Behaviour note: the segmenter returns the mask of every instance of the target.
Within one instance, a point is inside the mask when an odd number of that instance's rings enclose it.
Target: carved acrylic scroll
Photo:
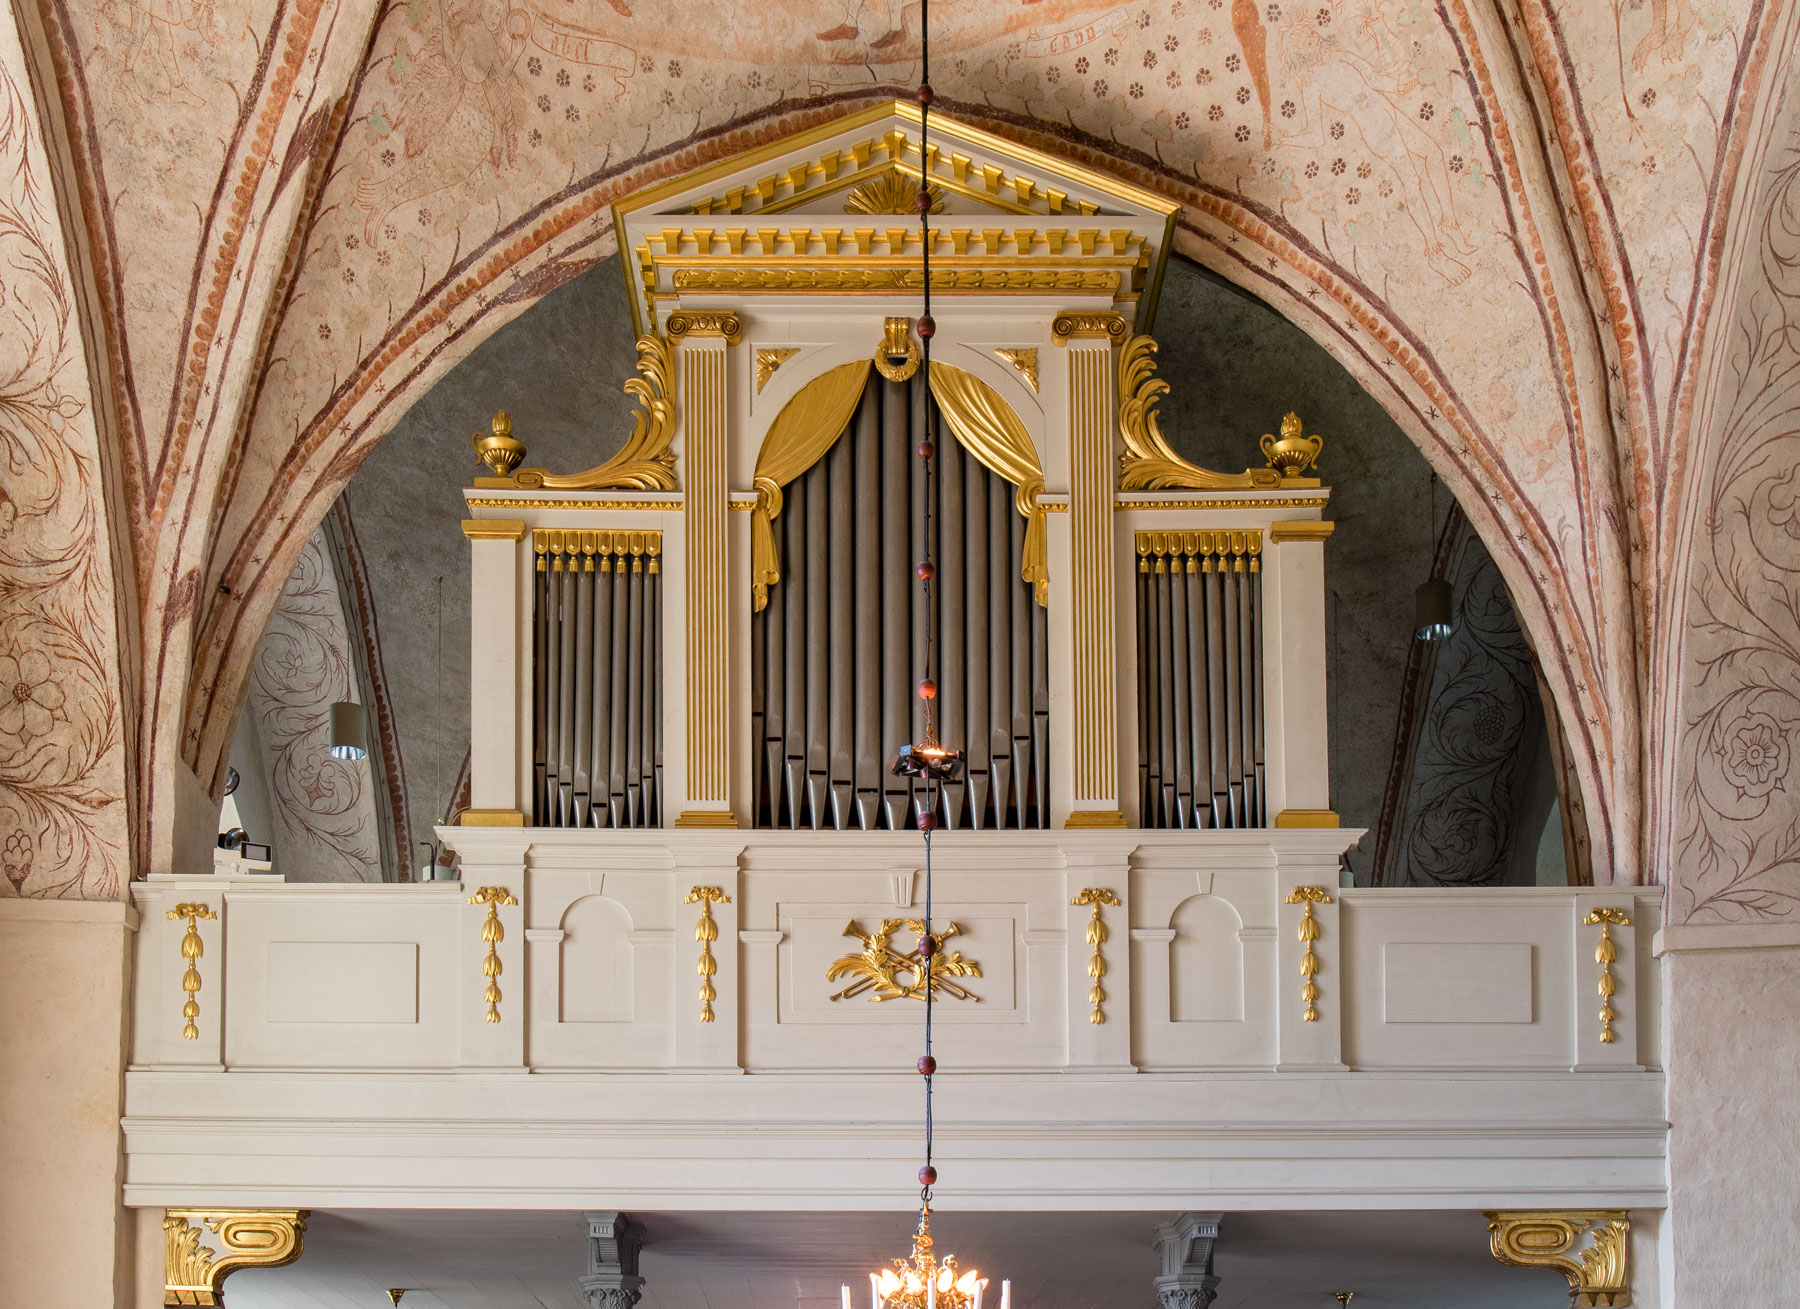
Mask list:
[[[1630,1304],[1628,1259],[1629,1223],[1625,1211],[1488,1211],[1491,1251],[1497,1260],[1509,1266],[1554,1269],[1564,1274],[1569,1283],[1572,1309],[1594,1306],[1618,1307]]]
[[[231,1273],[246,1267],[279,1267],[296,1261],[302,1253],[307,1212],[296,1210],[208,1210],[172,1209],[165,1213],[165,1306],[223,1306],[222,1284]],[[206,1231],[214,1233],[222,1250],[202,1242]]]
[[[1121,490],[1173,488],[1207,490],[1274,488],[1281,484],[1281,474],[1274,468],[1252,469],[1236,474],[1219,473],[1199,467],[1177,456],[1162,434],[1155,408],[1170,385],[1155,375],[1156,342],[1145,334],[1127,339],[1119,359],[1119,421],[1125,450],[1121,457]]]
[[[675,473],[675,456],[670,448],[675,432],[675,408],[673,396],[673,356],[670,344],[648,333],[637,340],[639,377],[628,379],[622,389],[639,400],[632,431],[618,455],[598,466],[576,474],[552,474],[542,468],[521,468],[512,478],[514,484],[524,489],[597,490],[601,489],[676,490],[678,485]]]

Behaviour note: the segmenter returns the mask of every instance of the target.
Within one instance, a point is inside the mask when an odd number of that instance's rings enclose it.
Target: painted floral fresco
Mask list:
[[[0,544],[0,896],[115,898],[129,875],[129,846],[123,793],[125,763],[115,615],[99,460],[81,335],[43,148],[14,38],[0,34],[0,316]]]
[[[1597,881],[1663,878],[1680,851],[1671,775],[1689,716],[1675,706],[1684,641],[1699,638],[1680,613],[1695,467],[1705,463],[1718,406],[1697,398],[1731,345],[1713,303],[1741,260],[1782,80],[1792,75],[1796,4],[1753,0],[1421,5],[1413,0],[999,0],[936,12],[933,78],[946,113],[1117,173],[1184,202],[1178,244],[1189,255],[1274,304],[1324,344],[1396,415],[1468,507],[1531,632],[1584,789]],[[181,759],[216,788],[258,639],[306,541],[360,460],[413,399],[502,322],[610,248],[607,204],[647,183],[913,87],[919,10],[905,0],[798,0],[699,7],[674,0],[325,0],[217,5],[194,0],[40,0],[42,59],[66,135],[115,408],[140,626],[143,721],[129,769],[146,868],[169,856],[158,781]],[[1765,829],[1739,805],[1720,821]]]

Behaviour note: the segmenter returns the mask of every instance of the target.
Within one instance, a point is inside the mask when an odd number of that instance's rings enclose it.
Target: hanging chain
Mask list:
[[[931,675],[935,636],[932,619],[934,573],[931,512],[936,426],[935,405],[931,390],[931,349],[936,326],[931,313],[931,193],[929,183],[929,118],[933,94],[929,79],[929,0],[921,0],[921,83],[916,94],[920,109],[920,180],[914,203],[921,223],[923,311],[916,328],[922,346],[925,428],[917,453],[923,464],[922,557],[916,571],[924,593],[924,665],[918,689],[922,702],[926,745],[938,747],[935,712],[936,687]],[[917,1065],[925,1087],[924,1164],[919,1174],[922,1207],[928,1207],[937,1173],[933,1164],[933,1084],[936,1064],[933,1052],[934,965],[932,837],[936,822],[942,780],[933,771],[925,776],[925,804],[917,819],[925,841],[925,901],[924,930],[917,945],[924,979],[925,1026],[924,1053]]]

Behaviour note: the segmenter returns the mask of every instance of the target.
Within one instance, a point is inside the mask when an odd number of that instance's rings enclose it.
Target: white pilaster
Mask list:
[[[1324,540],[1334,525],[1316,521],[1278,521],[1269,526],[1269,548],[1263,552],[1264,590],[1264,666],[1268,752],[1267,805],[1272,826],[1336,826],[1336,816],[1330,812],[1325,623]]]
[[[470,804],[461,821],[474,825],[524,825],[519,782],[521,766],[520,701],[531,692],[529,672],[521,672],[519,646],[528,621],[521,607],[519,549],[527,528],[522,519],[470,519],[462,524],[471,545]]]

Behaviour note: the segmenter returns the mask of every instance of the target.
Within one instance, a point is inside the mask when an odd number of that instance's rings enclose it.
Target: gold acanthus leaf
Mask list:
[[[672,445],[675,429],[672,350],[666,341],[648,333],[637,340],[639,376],[626,380],[622,390],[638,399],[639,407],[634,415],[632,432],[617,455],[600,465],[576,474],[553,474],[542,468],[520,469],[511,479],[517,487],[530,489],[592,490],[611,489],[672,491],[678,489]]]
[[[1155,407],[1170,388],[1168,383],[1155,375],[1156,341],[1145,334],[1127,339],[1119,361],[1120,428],[1125,450],[1121,457],[1120,490],[1179,488],[1195,490],[1270,488],[1280,486],[1280,475],[1274,468],[1250,469],[1238,474],[1220,473],[1194,465],[1176,454],[1162,435]]]

